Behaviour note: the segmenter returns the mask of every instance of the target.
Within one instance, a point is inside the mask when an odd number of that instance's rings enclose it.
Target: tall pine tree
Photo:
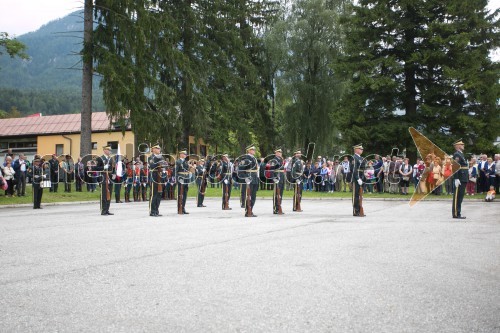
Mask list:
[[[262,77],[259,59],[261,55],[258,28],[272,18],[273,1],[234,0],[230,1],[172,0],[150,1],[96,0],[96,16],[98,24],[95,34],[97,70],[103,77],[101,82],[104,98],[109,114],[123,118],[130,114],[133,129],[137,136],[147,141],[161,140],[166,148],[173,151],[180,145],[187,146],[189,135],[205,138],[213,146],[218,144],[225,148],[231,133],[242,141],[254,136],[266,137],[254,131],[253,122],[270,112],[262,84]]]
[[[499,117],[496,101],[498,94],[498,65],[489,59],[489,52],[498,45],[498,26],[497,13],[491,14],[486,10],[487,0],[462,1],[458,0],[443,1],[434,0],[360,0],[346,20],[348,26],[346,57],[342,59],[341,66],[352,83],[343,99],[343,108],[339,115],[343,125],[346,144],[364,142],[370,151],[389,154],[391,147],[407,148],[411,157],[416,153],[408,131],[409,125],[418,128],[427,136],[447,150],[451,150],[450,143],[455,139],[463,137],[470,151],[491,151],[499,123]]]

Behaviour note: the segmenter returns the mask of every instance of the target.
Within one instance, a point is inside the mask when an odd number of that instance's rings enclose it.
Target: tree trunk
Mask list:
[[[84,36],[82,56],[83,67],[82,84],[82,99],[81,122],[80,156],[84,156],[92,153],[91,132],[92,134],[92,90],[93,68],[92,43],[93,23],[92,19],[93,5],[93,0],[85,0],[84,7]]]

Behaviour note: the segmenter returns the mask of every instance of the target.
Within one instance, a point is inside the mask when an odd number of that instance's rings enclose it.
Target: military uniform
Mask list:
[[[301,206],[302,192],[303,188],[302,183],[304,179],[303,176],[304,169],[304,165],[302,159],[298,156],[294,156],[291,161],[292,166],[291,169],[291,182],[293,185],[294,194],[293,197],[293,212],[302,212]],[[301,151],[296,151],[293,155],[301,155]]]
[[[36,163],[40,162],[40,159],[35,159],[33,165],[32,169],[33,175],[32,180],[33,178],[33,208],[36,209],[41,209],[41,201],[43,193],[43,186],[42,188],[43,179],[45,178],[43,168],[39,165]]]
[[[353,156],[353,169],[352,173],[353,189],[352,197],[353,211],[353,216],[365,217],[362,205],[360,203],[360,199],[362,184],[359,184],[358,180],[363,180],[364,172],[366,166],[365,161],[360,155],[355,153]],[[354,150],[359,149],[363,149],[362,145],[360,144],[353,147]]]
[[[253,209],[256,199],[256,194],[258,190],[259,186],[259,176],[258,174],[259,168],[257,160],[252,153],[248,153],[243,156],[239,163],[238,172],[238,177],[245,180],[245,186],[242,186],[242,189],[245,193],[245,217],[257,217],[253,213]],[[247,152],[251,150],[255,150],[255,146],[250,146],[246,148]],[[249,194],[249,198],[247,197]]]
[[[58,188],[59,178],[59,162],[54,154],[52,157],[49,161],[48,160],[50,173],[51,187],[50,192],[57,192]]]
[[[274,185],[273,186],[274,191],[273,192],[273,214],[277,214],[281,215],[285,213],[282,212],[282,199],[285,181],[283,158],[275,154],[269,162],[270,170],[272,172],[273,180]],[[278,149],[274,152],[281,152],[281,149]]]
[[[113,159],[114,166],[115,166],[112,178],[114,184],[115,200],[116,203],[122,203],[121,198],[121,191],[122,185],[124,181],[124,177],[126,177],[126,169],[122,167],[121,174],[118,174],[116,159],[116,155]],[[124,163],[120,161],[119,163]],[[126,194],[125,197],[126,199]]]
[[[222,155],[226,158],[221,161],[220,170],[220,177],[222,181],[222,185],[223,189],[222,194],[222,210],[232,210],[229,206],[229,200],[231,195],[232,183],[232,168],[230,163],[228,159],[228,155],[226,154]]]
[[[112,191],[113,189],[112,183],[110,178],[110,174],[113,169],[113,164],[111,156],[105,154],[96,159],[96,164],[94,170],[99,172],[101,175],[101,192],[100,205],[101,215],[114,215],[109,212]],[[102,148],[105,150],[111,150],[110,146],[106,146]]]
[[[204,201],[206,185],[206,180],[207,182],[205,175],[206,171],[204,167],[204,162],[202,159],[198,164],[195,170],[196,183],[198,192],[197,195],[197,207],[206,207],[203,203]]]
[[[132,179],[133,179],[132,183],[133,197],[134,201],[141,201],[141,195],[140,197],[141,189],[141,179],[143,174],[143,170],[139,167],[141,167],[141,163],[136,161],[134,164],[133,171]]]
[[[189,171],[189,165],[187,160],[184,156],[184,158],[180,158],[176,161],[175,168],[175,172],[177,184],[177,194],[178,214],[188,214],[185,209],[186,202],[188,190],[188,185],[190,176]],[[178,153],[187,155],[187,150],[184,150]]]
[[[452,214],[453,218],[465,219],[465,217],[461,215],[461,206],[464,196],[467,182],[469,181],[468,163],[464,156],[463,152],[457,149],[453,155],[453,159],[460,165],[460,169],[455,173],[453,174],[453,178],[455,189],[453,195]],[[463,140],[459,140],[453,144],[454,146],[459,145],[464,145]],[[457,187],[456,184],[459,181],[460,183]]]
[[[71,185],[74,181],[74,172],[75,168],[74,163],[70,155],[66,155],[64,163],[64,178],[65,192],[71,192]]]
[[[139,196],[140,196],[142,201],[146,201],[147,195],[147,191],[149,184],[149,171],[147,167],[148,166],[143,166],[143,167],[140,172],[140,186],[139,190],[140,190]]]
[[[133,173],[134,171],[131,162],[127,163],[125,175],[125,194],[124,192],[125,198],[125,202],[130,202],[130,193],[132,189],[133,185]]]
[[[162,216],[159,213],[159,207],[161,202],[161,198],[163,190],[162,184],[163,184],[162,180],[163,168],[165,165],[165,160],[161,154],[154,154],[149,157],[148,161],[148,165],[150,170],[150,186],[149,209],[149,215],[155,217]],[[161,149],[157,144],[151,148],[154,149]]]

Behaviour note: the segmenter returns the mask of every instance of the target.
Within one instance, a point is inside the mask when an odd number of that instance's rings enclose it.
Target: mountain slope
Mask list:
[[[79,12],[75,12],[65,17],[51,22],[43,26],[37,31],[22,35],[17,39],[27,45],[27,53],[32,59],[25,61],[17,58],[13,59],[4,56],[0,58],[0,87],[4,87],[20,89],[69,89],[81,87],[80,57],[78,54],[81,49],[83,23]]]
[[[40,112],[47,114],[55,114],[79,112],[81,107],[81,84],[82,76],[80,51],[82,47],[83,33],[83,21],[81,11],[77,11],[63,18],[49,22],[36,31],[19,36],[18,40],[27,46],[26,53],[30,56],[30,60],[13,59],[7,56],[0,57],[0,109],[8,111],[14,106],[24,114]],[[102,94],[98,86],[98,77],[94,77],[94,101],[93,109],[101,111],[104,109],[102,101]]]

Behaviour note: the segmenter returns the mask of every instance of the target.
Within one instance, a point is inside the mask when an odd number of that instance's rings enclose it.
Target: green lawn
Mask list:
[[[71,193],[64,193],[64,184],[60,184],[57,193],[51,193],[48,189],[44,189],[42,203],[63,202],[88,201],[98,201],[100,196],[99,188],[94,192],[87,192],[85,188],[83,192],[75,192],[73,187]],[[32,203],[32,186],[28,183],[26,190],[26,196],[22,197],[13,197],[9,198],[4,195],[4,191],[0,191],[0,205],[23,204]],[[303,198],[322,198],[326,199],[331,198],[351,198],[351,192],[336,192],[332,193],[316,192],[303,192]],[[411,194],[406,196],[393,194],[379,194],[375,193],[371,194],[365,192],[364,198],[369,200],[371,198],[387,198],[410,199]],[[222,197],[222,192],[221,188],[212,188],[209,186],[206,192],[206,197]],[[256,193],[258,197],[267,197],[272,198],[272,190],[260,190]],[[430,195],[425,199],[446,198],[452,198],[448,195]],[[194,198],[196,193],[195,188],[192,184],[189,190],[188,196]],[[283,197],[286,198],[293,198],[293,191],[285,191]],[[465,199],[483,199],[484,195],[477,195],[472,197],[466,196]],[[237,197],[240,191],[233,189],[232,196]],[[122,186],[121,200],[124,201],[124,190]],[[114,192],[111,200],[114,201]],[[409,192],[412,192],[412,187]]]

